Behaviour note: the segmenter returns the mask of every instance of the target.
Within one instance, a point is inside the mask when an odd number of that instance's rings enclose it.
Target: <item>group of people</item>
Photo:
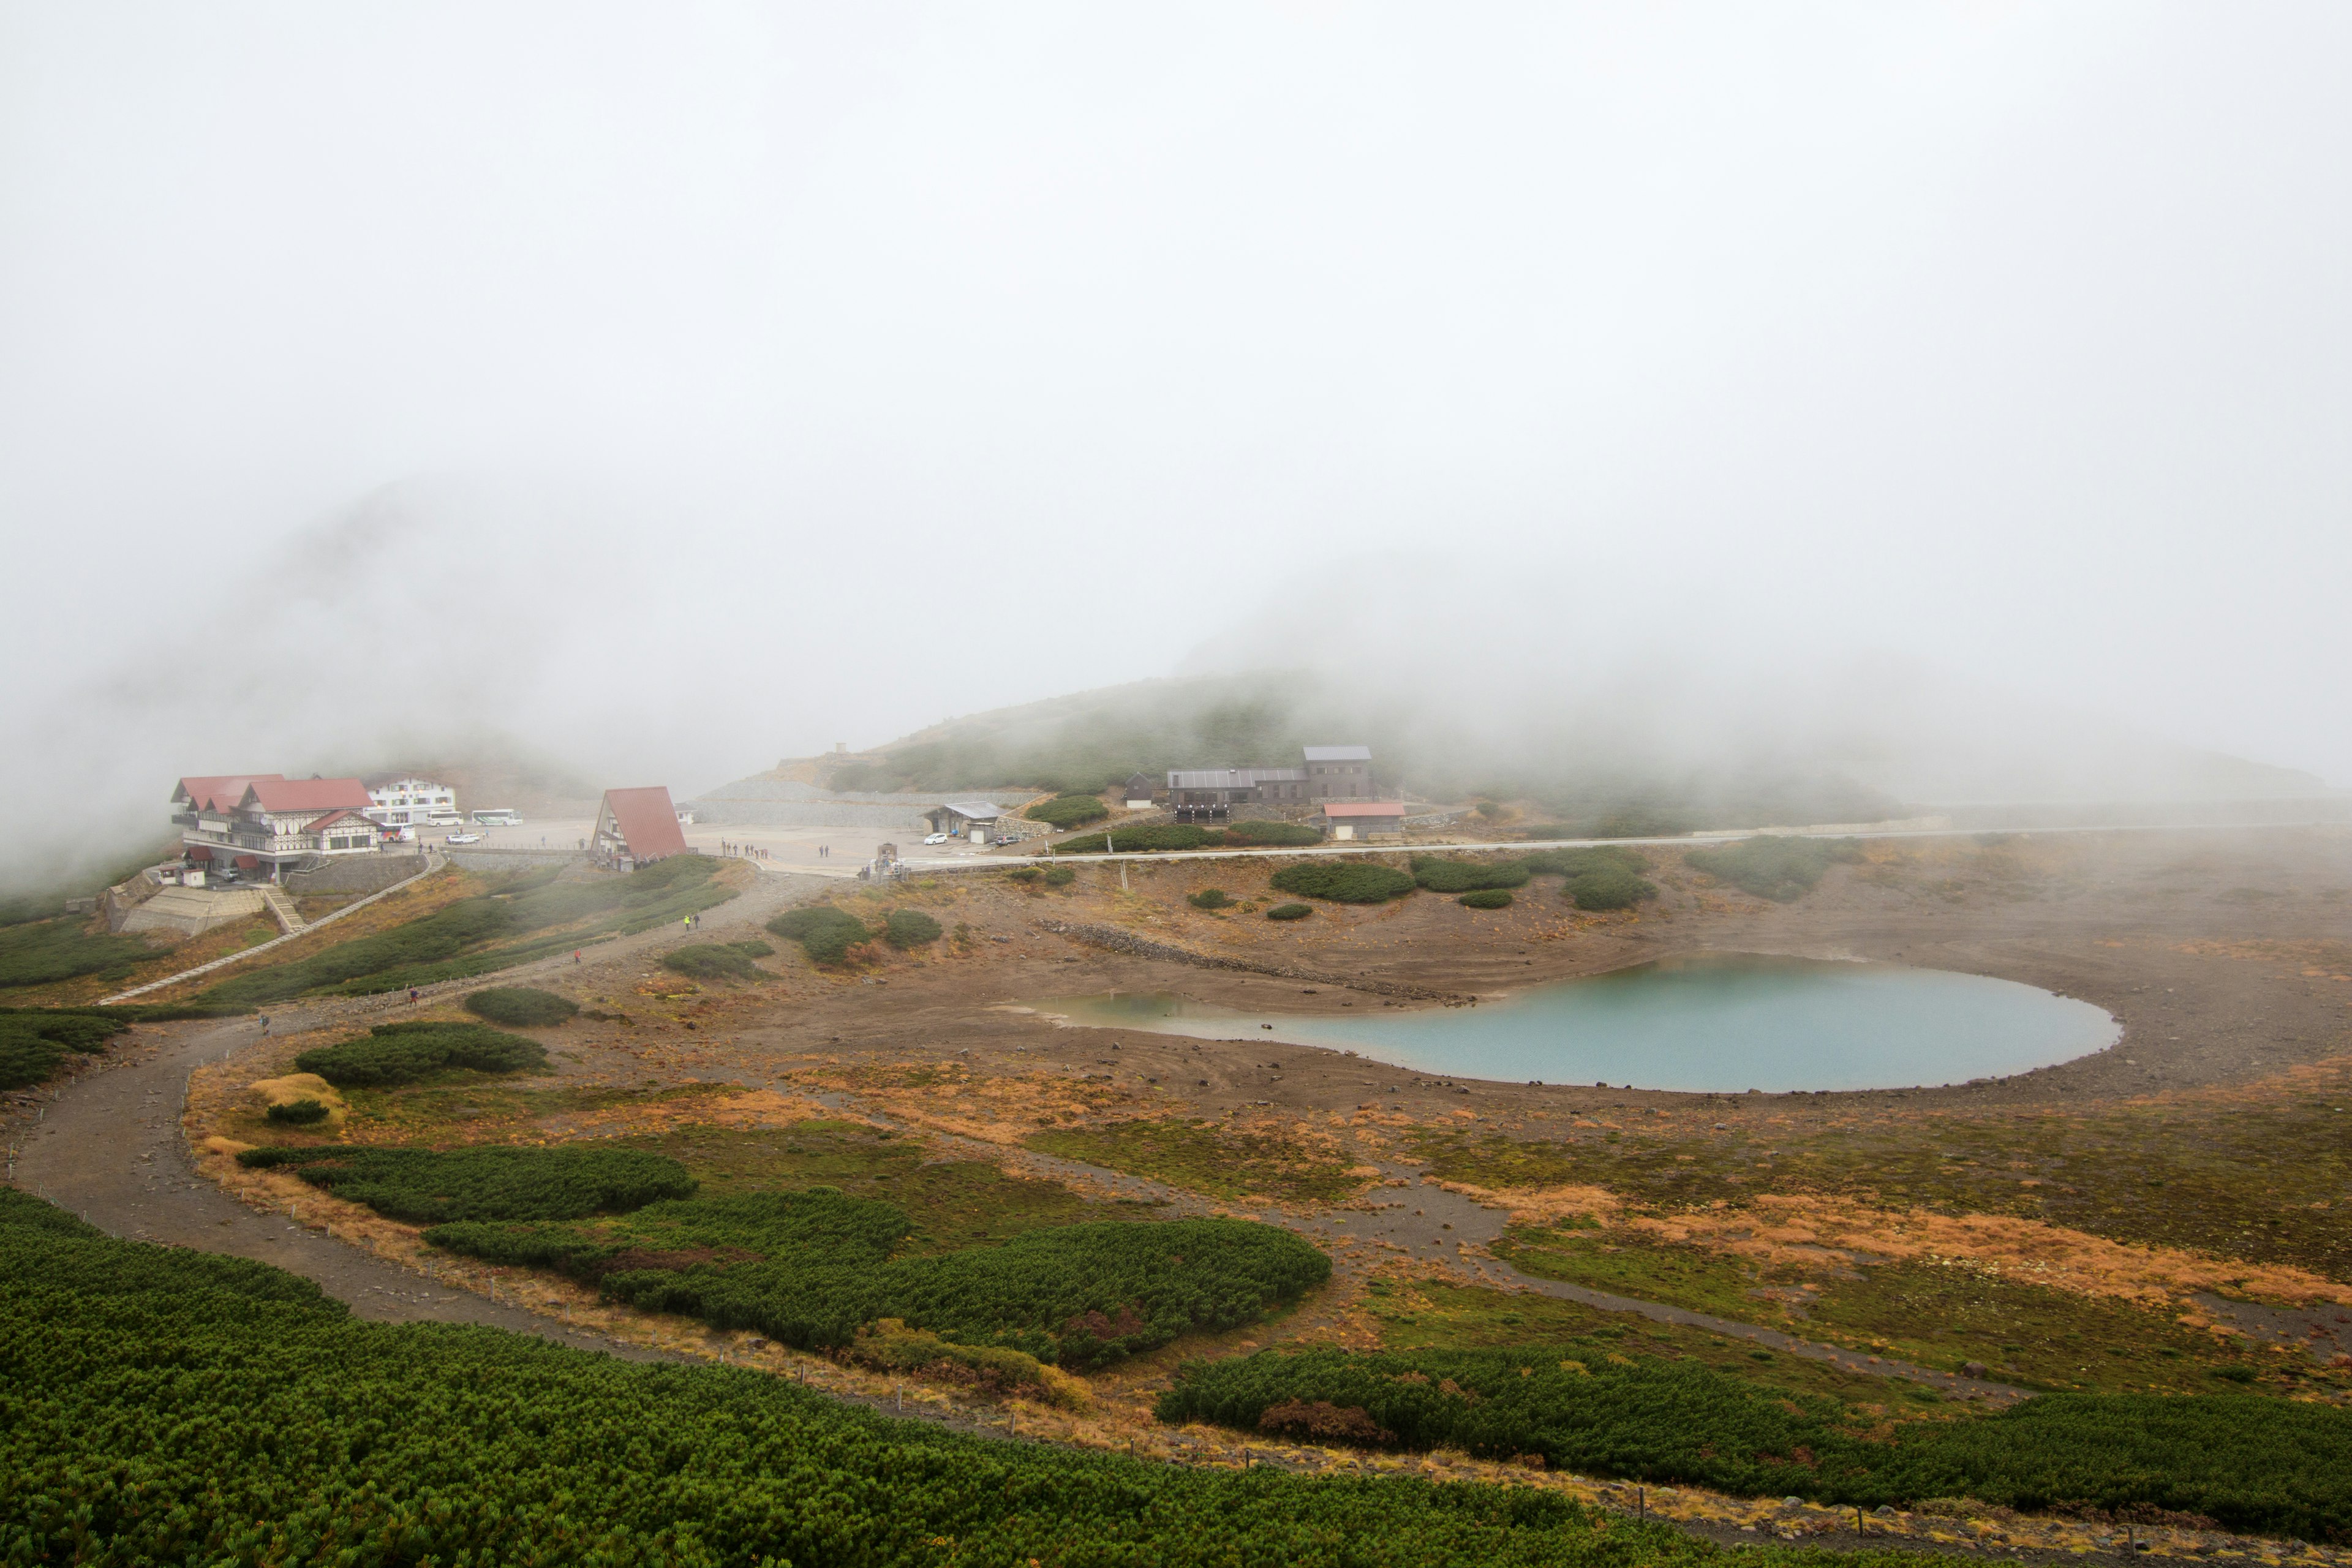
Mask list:
[[[759,847],[735,843],[721,839],[721,856],[765,860],[769,858],[767,850]]]

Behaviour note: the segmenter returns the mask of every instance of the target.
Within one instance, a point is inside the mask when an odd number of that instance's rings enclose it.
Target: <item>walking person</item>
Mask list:
[[[261,1035],[267,1036],[269,1028],[269,1020],[267,1015],[260,1015],[259,1019]]]

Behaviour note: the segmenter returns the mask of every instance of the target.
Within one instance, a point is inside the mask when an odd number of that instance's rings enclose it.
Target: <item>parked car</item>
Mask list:
[[[484,841],[485,834],[459,832],[446,835],[444,841],[449,845],[468,845],[475,844]]]
[[[1013,845],[1021,842],[1017,837],[1010,835],[997,837],[992,842],[996,846],[1001,847]]]
[[[950,836],[942,832],[935,832],[929,835],[922,839],[922,843],[927,846],[935,846],[947,842]]]

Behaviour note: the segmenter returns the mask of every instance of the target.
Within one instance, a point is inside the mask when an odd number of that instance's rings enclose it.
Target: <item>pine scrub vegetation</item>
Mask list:
[[[366,1037],[302,1052],[295,1060],[298,1070],[313,1073],[339,1088],[376,1087],[415,1081],[446,1070],[467,1069],[489,1073],[534,1072],[546,1069],[546,1050],[535,1041],[478,1024],[452,1022],[404,1022],[377,1026]]]
[[[1861,860],[1862,849],[1851,840],[1830,841],[1781,837],[1746,839],[1713,848],[1686,851],[1685,864],[1717,880],[1730,883],[1756,896],[1781,902],[1792,901],[1811,889],[1832,864]]]
[[[1052,799],[1028,806],[1023,814],[1031,819],[1045,822],[1059,829],[1068,829],[1103,819],[1110,815],[1109,809],[1099,797],[1092,793],[1072,791],[1062,793]]]
[[[299,1179],[394,1219],[428,1225],[464,1220],[567,1220],[635,1210],[654,1202],[691,1197],[698,1184],[677,1161],[653,1152],[593,1144],[572,1144],[549,1147],[488,1146],[447,1151],[367,1146],[249,1149],[237,1155],[239,1163],[251,1169],[289,1166]]]
[[[526,987],[495,987],[468,994],[463,1004],[466,1010],[490,1023],[509,1027],[557,1026],[571,1020],[579,1011],[576,1004],[554,993]]]
[[[768,1562],[920,1568],[948,1561],[992,1568],[1037,1563],[1417,1568],[1475,1563],[1496,1568],[1696,1568],[1723,1559],[1714,1545],[1522,1489],[1185,1469],[1106,1455],[982,1440],[876,1415],[750,1369],[633,1363],[490,1328],[363,1322],[301,1278],[251,1261],[114,1239],[26,1194],[0,1191],[0,1556],[12,1563],[535,1563],[543,1568],[703,1568]],[[1763,1565],[1819,1560],[1768,1545],[1741,1554]]]
[[[780,938],[799,942],[809,958],[816,963],[842,963],[851,949],[870,940],[873,934],[856,915],[832,905],[812,905],[786,911],[767,922],[766,930]]]
[[[898,1206],[818,1187],[801,1192],[720,1196],[649,1205],[622,1220],[595,1225],[450,1224],[426,1232],[428,1244],[499,1264],[554,1269],[640,1308],[683,1313],[721,1329],[750,1328],[799,1348],[847,1346],[862,1326],[887,1317],[962,1344],[1009,1346],[1046,1363],[1082,1369],[1165,1343],[1188,1331],[1239,1328],[1328,1277],[1329,1260],[1310,1244],[1276,1226],[1230,1219],[1090,1223],[1032,1231],[1001,1244],[930,1256],[896,1257],[914,1226]]]
[[[1797,1495],[1825,1503],[1868,1506],[1967,1497],[2022,1510],[2151,1509],[2210,1517],[2227,1526],[2328,1541],[2352,1530],[2352,1411],[2254,1396],[2047,1394],[1994,1415],[1906,1422],[1888,1434],[1832,1398],[1791,1395],[1689,1363],[1623,1356],[1613,1340],[1534,1348],[1358,1353],[1331,1349],[1276,1352],[1183,1367],[1156,1412],[1163,1422],[1199,1420],[1303,1438],[1412,1449],[1447,1447],[1494,1458],[1539,1454],[1549,1467],[1660,1482],[1686,1482],[1749,1496]]]
[[[1360,861],[1322,860],[1289,866],[1273,875],[1271,885],[1279,891],[1335,902],[1369,904],[1383,902],[1411,893],[1416,885],[1412,876],[1391,868]]]

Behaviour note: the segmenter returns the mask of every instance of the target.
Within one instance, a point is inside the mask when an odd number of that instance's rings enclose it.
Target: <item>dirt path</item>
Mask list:
[[[254,1258],[312,1279],[362,1317],[389,1321],[435,1321],[484,1323],[636,1360],[677,1358],[581,1331],[520,1308],[449,1288],[278,1215],[252,1211],[198,1175],[191,1161],[181,1119],[189,1075],[201,1063],[229,1058],[264,1037],[259,1017],[142,1027],[100,1059],[99,1069],[65,1081],[8,1127],[13,1182],[116,1236]],[[423,988],[413,1005],[406,993],[282,1006],[271,1012],[269,1026],[278,1036],[337,1023],[399,1016],[485,984],[478,977]],[[822,885],[812,878],[761,877],[743,896],[705,913],[712,934],[755,927],[778,907]],[[666,926],[593,948],[597,967],[635,968],[649,949],[674,942],[678,932]],[[499,973],[498,983],[512,984],[539,973],[578,967],[566,955]]]

